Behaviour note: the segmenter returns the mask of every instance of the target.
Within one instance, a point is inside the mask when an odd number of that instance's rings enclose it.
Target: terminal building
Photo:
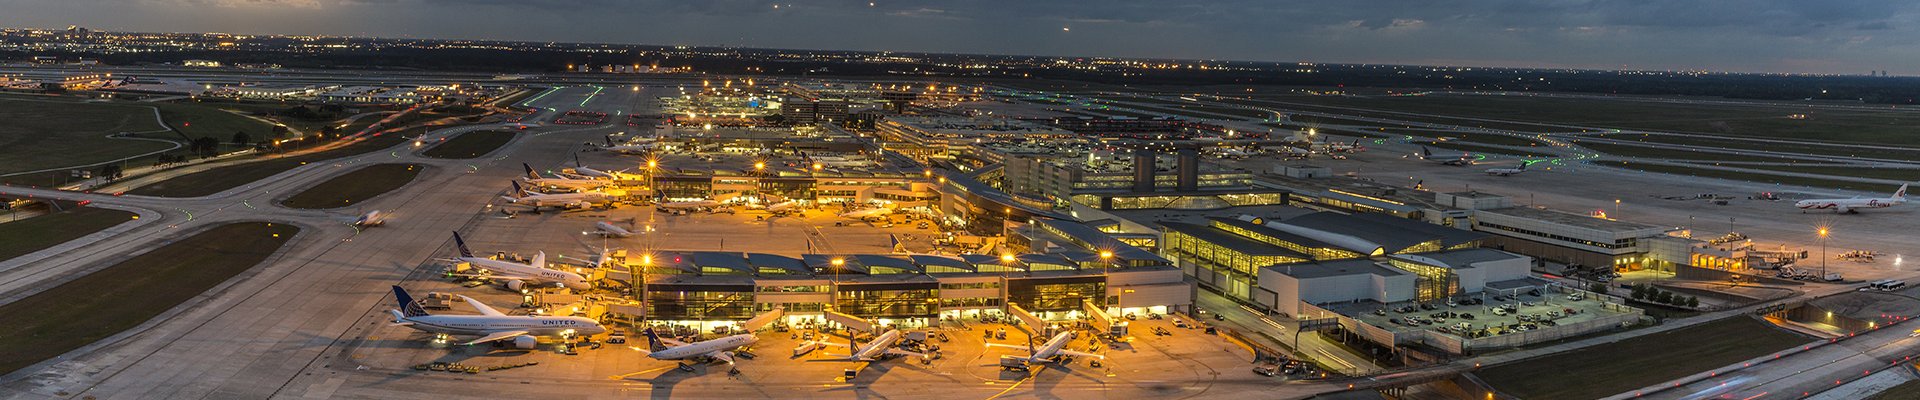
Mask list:
[[[819,317],[828,311],[909,327],[930,326],[940,320],[1000,315],[1007,306],[1017,306],[1050,321],[1085,317],[1087,303],[1111,313],[1156,313],[1185,312],[1192,305],[1193,287],[1169,261],[1154,254],[1110,239],[1095,239],[1088,248],[1064,242],[1026,252],[1009,252],[996,255],[806,254],[796,257],[761,253],[657,251],[640,257],[625,256],[625,264],[645,272],[638,290],[641,304],[610,308],[635,313],[650,320],[707,327],[739,322],[778,308],[793,320]],[[615,280],[631,282],[631,275],[625,271],[609,274]]]
[[[976,145],[988,143],[1037,143],[1052,140],[1077,140],[1078,136],[1073,132],[1009,118],[982,118],[939,116],[895,115],[888,116],[877,124],[875,129],[879,137],[878,144],[884,151],[902,154],[922,163],[929,163],[933,160],[949,160],[964,156],[973,157],[990,152],[976,151]]]
[[[1525,280],[1532,264],[1531,257],[1480,247],[1491,235],[1445,227],[1379,214],[1345,214],[1330,212],[1314,212],[1273,220],[1253,216],[1209,217],[1206,225],[1161,221],[1164,234],[1160,253],[1180,266],[1201,285],[1258,308],[1292,315],[1298,312],[1300,303],[1371,301],[1383,303],[1432,300],[1481,291],[1491,282]]]

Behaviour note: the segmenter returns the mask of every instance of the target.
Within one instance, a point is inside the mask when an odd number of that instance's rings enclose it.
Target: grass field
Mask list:
[[[8,121],[0,126],[0,173],[18,172],[100,162],[171,148],[172,144],[144,140],[110,139],[106,135],[124,132],[151,131],[165,129],[154,120],[152,109],[138,106],[81,102],[63,99],[21,96],[0,96],[0,120]]]
[[[0,307],[0,339],[9,345],[0,347],[0,374],[6,374],[79,348],[137,326],[195,297],[262,262],[295,236],[299,229],[291,225],[250,222],[225,225],[187,237],[111,266]]]
[[[1897,185],[1852,182],[1821,178],[1781,175],[1756,172],[1731,171],[1659,164],[1633,163],[1618,161],[1594,161],[1593,164],[1642,171],[1758,182],[1825,188],[1831,188],[1890,193],[1897,189]]]
[[[1570,128],[1553,127],[1521,122],[1504,122],[1486,121],[1430,115],[1413,115],[1384,112],[1393,110],[1365,110],[1318,106],[1308,103],[1279,102],[1263,100],[1226,100],[1224,102],[1274,108],[1389,119],[1404,121],[1452,125],[1517,131],[1522,132],[1555,132],[1578,131]],[[1302,99],[1313,99],[1338,96],[1299,96],[1287,100]]]
[[[1576,144],[1598,152],[1625,157],[1669,159],[1679,161],[1754,161],[1777,162],[1815,162],[1810,160],[1779,157],[1707,152],[1685,149],[1628,145],[1589,141],[1575,140]]]
[[[1401,130],[1388,130],[1392,132],[1418,136],[1439,137],[1445,137],[1487,144],[1517,146],[1540,146],[1541,144],[1533,140],[1521,137],[1497,134],[1470,132],[1444,131],[1423,131],[1407,129]]]
[[[1753,169],[1816,174],[1847,177],[1882,179],[1908,181],[1920,181],[1920,169],[1908,169],[1826,166],[1800,166],[1723,164],[1726,166]]]
[[[316,185],[284,200],[282,204],[290,208],[307,209],[327,209],[351,206],[401,187],[413,181],[425,167],[413,164],[375,164],[346,173]]]
[[[454,159],[465,159],[478,157],[491,152],[515,138],[515,133],[511,131],[474,131],[463,133],[420,153],[424,156],[435,158]]]
[[[128,194],[168,197],[193,197],[209,195],[257,181],[311,162],[316,162],[355,155],[398,145],[406,140],[400,131],[374,137],[348,145],[324,151],[220,167],[176,177],[127,191]],[[419,132],[409,132],[405,134],[416,134]]]
[[[182,134],[190,138],[211,137],[224,143],[230,141],[236,132],[245,132],[255,140],[272,138],[274,125],[213,107],[189,103],[142,103],[159,108],[161,115],[168,123]]]
[[[1867,400],[1920,400],[1920,380],[1906,382],[1892,387],[1880,393],[1866,399]]]
[[[1557,354],[1487,368],[1474,373],[1493,387],[1508,394],[1527,399],[1591,399],[1605,397],[1745,360],[1813,341],[1812,339],[1789,333],[1752,318],[1739,316]]]
[[[0,262],[51,247],[132,220],[135,214],[122,211],[90,207],[81,207],[13,222],[0,223]]]
[[[1840,147],[1807,142],[1784,143],[1776,142],[1758,142],[1733,138],[1724,138],[1701,136],[1603,134],[1597,136],[1614,139],[1635,140],[1652,143],[1665,143],[1734,149],[1761,150],[1816,155],[1851,157],[1862,157],[1920,161],[1920,148],[1884,146],[1866,147]]]
[[[1464,96],[1435,95],[1399,97],[1299,96],[1284,101],[1374,110],[1428,113],[1441,115],[1629,129],[1720,134],[1742,136],[1867,143],[1920,144],[1920,113],[1821,109],[1780,105],[1733,105],[1689,104],[1624,100],[1560,98],[1524,96]],[[1805,115],[1802,119],[1789,118],[1795,114]]]
[[[1467,143],[1451,142],[1434,142],[1432,143],[1422,143],[1422,145],[1440,149],[1444,149],[1476,153],[1502,154],[1505,155],[1522,156],[1530,158],[1548,158],[1557,157],[1552,154],[1545,152],[1533,152],[1496,147],[1476,145]]]

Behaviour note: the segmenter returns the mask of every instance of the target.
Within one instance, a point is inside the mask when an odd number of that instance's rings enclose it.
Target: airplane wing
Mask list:
[[[734,359],[731,353],[723,351],[717,351],[707,354],[708,357],[725,362],[730,365],[734,365],[735,363]]]
[[[1093,357],[1099,359],[1103,359],[1106,358],[1102,355],[1090,353],[1079,352],[1071,350],[1064,349],[1060,349],[1057,353],[1068,355],[1075,357]]]
[[[814,343],[824,346],[829,346],[841,348],[851,348],[850,344],[844,344],[836,343],[825,341],[815,341]]]
[[[529,332],[521,330],[515,330],[511,331],[505,331],[495,332],[475,340],[464,343],[470,345],[514,338],[520,336],[527,335]]]
[[[1004,344],[990,343],[985,344],[989,347],[996,347],[1013,349],[1026,350],[1031,350],[1031,347],[1027,346],[1020,346]]]
[[[928,355],[923,353],[909,351],[896,349],[888,349],[885,353],[896,355],[918,357],[927,359]]]
[[[494,309],[475,299],[463,295],[459,296],[472,307],[484,315],[491,316],[505,316],[507,315]]]

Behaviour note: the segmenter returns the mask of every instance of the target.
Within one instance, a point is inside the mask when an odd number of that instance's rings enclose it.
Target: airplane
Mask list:
[[[459,336],[481,336],[462,344],[469,345],[506,340],[519,349],[531,349],[538,345],[538,337],[556,337],[565,339],[581,335],[589,336],[607,332],[603,326],[589,318],[572,316],[510,316],[467,296],[458,296],[478,311],[481,315],[433,315],[428,313],[402,288],[396,285],[392,287],[400,309],[389,311],[394,317],[393,324],[435,334]]]
[[[648,339],[649,348],[641,351],[645,356],[658,360],[672,360],[677,361],[704,357],[734,365],[734,350],[757,342],[758,338],[751,334],[740,334],[692,343],[685,343],[669,339],[661,339],[651,327],[642,331]],[[683,363],[678,366],[682,371],[692,371],[691,366]]]
[[[885,207],[873,207],[840,214],[840,217],[862,220],[873,218],[878,218],[892,213],[893,210]]]
[[[1037,349],[1030,345],[1024,347],[1004,344],[988,343],[986,346],[1019,349],[1026,349],[1030,355],[1023,358],[1026,363],[1062,363],[1071,361],[1062,358],[1061,356],[1080,357],[1091,357],[1104,360],[1104,356],[1098,354],[1078,352],[1064,348],[1074,339],[1075,331],[1065,331],[1054,336]]]
[[[596,230],[587,233],[599,235],[605,237],[610,237],[623,238],[632,236],[634,232],[625,228],[621,228],[608,221],[602,221],[595,224]]]
[[[465,244],[463,238],[455,231],[454,238],[459,255],[450,261],[465,262],[476,269],[483,270],[487,274],[450,274],[452,275],[470,277],[484,277],[500,281],[508,290],[521,291],[528,287],[542,286],[561,287],[577,290],[584,290],[593,287],[585,278],[577,273],[546,268],[545,256],[544,252],[537,253],[529,263],[520,263],[475,256]]]
[[[1474,162],[1469,153],[1462,153],[1456,158],[1436,158],[1427,147],[1421,146],[1420,159],[1432,161],[1439,160],[1443,165],[1456,166],[1464,166],[1473,164]]]
[[[576,209],[586,208],[596,204],[612,204],[613,198],[605,194],[594,192],[588,192],[553,194],[548,194],[529,191],[520,186],[518,182],[512,182],[515,194],[511,196],[501,196],[501,199],[513,204],[531,207],[536,211],[543,207],[551,207],[565,209],[569,208]]]
[[[1531,163],[1523,161],[1519,166],[1510,168],[1503,167],[1501,168],[1493,168],[1485,170],[1486,174],[1494,176],[1509,176],[1522,173],[1527,171],[1527,168]]]
[[[708,209],[720,206],[720,202],[712,200],[697,200],[695,201],[685,201],[657,203],[657,208],[662,211],[694,211],[702,209]]]
[[[576,167],[563,171],[563,174],[577,176],[581,179],[596,180],[637,180],[642,177],[622,171],[603,171],[584,166],[578,159],[578,154],[575,154],[575,161]]]
[[[1816,209],[1832,209],[1838,213],[1857,213],[1860,208],[1885,208],[1902,205],[1906,202],[1905,194],[1908,184],[1903,184],[1888,198],[1864,198],[1834,199],[1809,199],[1796,202],[1795,206],[1803,210]]]
[[[768,205],[763,209],[771,214],[780,215],[791,212],[798,211],[799,202],[794,200],[788,200],[781,202]]]
[[[903,337],[903,333],[898,330],[891,329],[876,337],[865,345],[861,345],[851,340],[846,344],[841,344],[822,341],[817,343],[823,345],[844,348],[851,350],[850,354],[842,355],[829,355],[840,359],[836,361],[848,361],[865,362],[874,361],[883,355],[917,356],[923,358],[929,358],[930,354],[901,350],[893,348]]]
[[[573,190],[589,190],[613,185],[612,182],[606,180],[584,179],[550,178],[543,178],[529,165],[523,163],[527,176],[524,181],[531,185],[542,187],[562,188]]]
[[[388,215],[384,214],[378,210],[373,210],[358,217],[352,224],[358,227],[365,227],[382,226],[387,222]]]
[[[605,139],[605,145],[599,146],[600,149],[625,154],[639,154],[650,153],[659,147],[659,143],[648,140],[638,144],[621,144],[617,145],[613,143],[612,139],[609,137]]]

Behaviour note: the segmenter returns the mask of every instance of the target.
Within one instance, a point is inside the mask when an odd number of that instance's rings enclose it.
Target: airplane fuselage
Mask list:
[[[457,257],[457,261],[466,262],[474,268],[489,271],[495,279],[519,280],[531,285],[540,286],[556,285],[578,290],[590,289],[584,277],[571,272],[550,269],[500,260],[496,260],[478,257]]]
[[[461,336],[482,336],[501,331],[526,331],[530,336],[557,337],[576,335],[594,335],[607,331],[600,324],[588,318],[569,316],[499,316],[477,315],[428,315],[402,318],[395,322],[407,323],[414,329],[431,333]]]
[[[727,351],[755,343],[759,339],[755,336],[750,334],[740,334],[673,347],[649,353],[649,357],[660,360],[680,360],[709,355],[714,353]]]

